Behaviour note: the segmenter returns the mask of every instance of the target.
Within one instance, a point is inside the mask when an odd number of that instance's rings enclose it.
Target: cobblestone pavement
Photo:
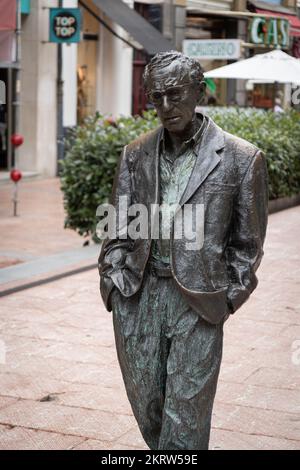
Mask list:
[[[99,296],[97,270],[92,270],[1,298],[0,330],[0,449],[147,449],[139,432],[127,400],[117,360],[110,313],[106,312]],[[300,226],[300,206],[270,216],[265,256],[259,271],[260,284],[250,299],[225,325],[224,355],[214,411],[211,449],[300,449]]]
[[[12,217],[13,211],[13,182],[1,182],[0,187],[0,229],[1,233],[0,254],[0,268],[31,260],[38,257],[56,253],[65,250],[73,249],[82,246],[84,240],[72,230],[64,228],[64,211],[62,201],[62,194],[60,190],[60,183],[58,178],[48,178],[50,179],[23,180],[19,183],[18,198],[18,217]]]

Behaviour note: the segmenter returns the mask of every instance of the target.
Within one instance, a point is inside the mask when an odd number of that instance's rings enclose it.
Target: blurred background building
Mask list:
[[[142,76],[145,65],[155,52],[177,48],[198,59],[206,71],[278,47],[300,59],[300,0],[288,0],[251,1],[243,0],[117,0],[0,0],[0,80],[6,84],[6,104],[0,102],[0,168],[5,172],[16,165],[24,171],[51,176],[57,175],[57,160],[63,157],[63,138],[71,127],[81,123],[88,116],[98,111],[111,116],[138,114],[149,107],[143,89]],[[218,105],[230,104],[244,106],[249,104],[265,108],[272,107],[272,88],[269,84],[247,83],[243,80],[217,80],[209,84],[208,93]],[[54,26],[50,21],[50,8],[79,9],[81,19],[77,23],[79,30],[79,42],[69,40],[65,43],[49,42],[49,31]],[[24,143],[16,152],[11,144],[10,137],[15,131],[24,135]],[[288,103],[290,94],[289,86],[282,86],[283,99]]]

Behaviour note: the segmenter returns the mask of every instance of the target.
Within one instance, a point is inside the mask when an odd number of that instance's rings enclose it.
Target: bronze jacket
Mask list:
[[[209,118],[208,122],[189,181],[180,202],[180,206],[187,204],[204,204],[204,244],[200,250],[186,250],[186,239],[171,237],[170,245],[172,274],[182,294],[197,313],[210,323],[217,324],[227,315],[236,311],[248,298],[257,285],[257,278],[255,274],[263,255],[263,246],[266,230],[268,210],[267,169],[264,155],[258,148],[246,141],[224,131]],[[159,144],[162,126],[133,141],[124,148],[119,161],[110,202],[117,208],[119,196],[127,196],[129,205],[133,203],[145,204],[150,213],[150,205],[154,203],[159,204]],[[100,277],[100,291],[105,305],[108,311],[112,309],[110,295],[113,288],[117,287],[124,297],[132,296],[140,289],[151,246],[150,234],[148,239],[104,239],[98,261]]]

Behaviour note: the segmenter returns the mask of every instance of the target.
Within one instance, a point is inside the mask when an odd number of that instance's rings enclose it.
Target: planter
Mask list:
[[[269,214],[270,214],[283,210],[299,205],[300,205],[300,194],[297,195],[289,197],[284,197],[272,200],[269,201],[269,206],[268,204],[269,210]]]

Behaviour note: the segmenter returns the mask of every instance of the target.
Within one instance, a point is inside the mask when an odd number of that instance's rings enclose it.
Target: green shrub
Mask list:
[[[98,114],[87,119],[84,125],[73,128],[66,142],[66,155],[61,164],[61,187],[64,194],[64,203],[66,212],[65,227],[74,229],[81,235],[86,236],[91,235],[96,241],[95,230],[97,221],[95,215],[98,205],[108,201],[116,168],[117,161],[123,147],[141,134],[158,126],[158,121],[154,112],[148,111],[141,117],[122,117],[114,121]],[[219,125],[225,130],[249,141],[261,148],[266,153],[269,175],[269,189],[270,199],[297,194],[300,190],[300,122],[299,115],[294,111],[282,114],[251,109],[227,108],[206,108],[205,112]]]
[[[266,153],[269,176],[269,195],[270,199],[275,199],[281,197],[294,195],[300,193],[300,118],[298,113],[292,110],[287,113],[277,113],[248,109],[232,109],[228,112],[212,108],[207,112],[215,121],[219,125],[225,130],[233,134],[243,138],[256,145]]]
[[[64,204],[66,212],[65,227],[73,229],[83,236],[92,235],[95,240],[95,229],[97,222],[95,214],[98,205],[108,201],[111,190],[117,162],[123,147],[143,133],[158,126],[158,121],[153,112],[148,111],[141,117],[121,117],[115,121],[98,114],[92,117],[87,118],[84,125],[75,127],[71,130],[65,146],[66,152],[65,158],[61,163],[60,171],[61,181],[61,186],[64,196]]]

